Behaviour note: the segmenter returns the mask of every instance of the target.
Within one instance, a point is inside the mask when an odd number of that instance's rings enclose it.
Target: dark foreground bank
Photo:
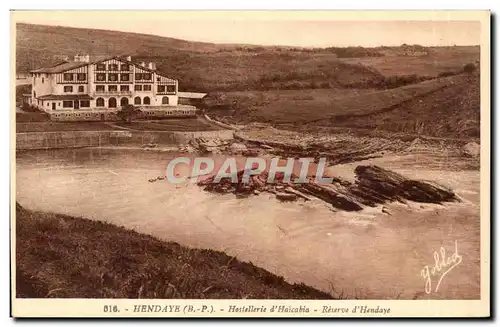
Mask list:
[[[56,214],[28,211],[16,203],[16,287],[17,297],[40,298],[50,297],[55,298],[214,298],[231,299],[254,298],[287,299],[330,299],[330,295],[302,284],[289,284],[281,277],[248,263],[242,262],[219,251],[195,249],[191,249],[172,242],[164,242],[152,237],[106,223]]]

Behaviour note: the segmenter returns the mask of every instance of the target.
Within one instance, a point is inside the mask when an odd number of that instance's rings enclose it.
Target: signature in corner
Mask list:
[[[455,242],[455,249],[454,253],[450,256],[446,257],[446,250],[442,247],[440,248],[439,253],[436,250],[433,255],[434,257],[434,264],[431,266],[425,266],[421,271],[421,275],[425,282],[425,293],[430,294],[432,290],[432,277],[439,276],[434,292],[437,292],[442,281],[445,275],[462,262],[462,256],[458,252],[458,245],[456,240]]]

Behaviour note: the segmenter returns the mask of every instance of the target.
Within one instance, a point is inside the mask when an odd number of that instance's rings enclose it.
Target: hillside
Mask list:
[[[136,298],[239,299],[243,298],[294,299],[331,299],[332,295],[301,284],[289,284],[284,279],[250,263],[244,262],[218,251],[187,248],[176,243],[163,241],[124,228],[101,222],[55,214],[29,211],[16,203],[16,296],[24,298]]]
[[[480,137],[480,83],[479,72],[470,74],[462,74],[454,77],[448,85],[419,97],[415,97],[391,107],[384,111],[376,113],[368,113],[356,116],[334,117],[329,120],[328,124],[338,126],[387,130],[388,131],[429,135],[441,137]]]
[[[60,61],[59,56],[72,55],[79,53],[88,53],[92,55],[122,55],[127,54],[164,56],[176,51],[205,52],[211,52],[226,48],[236,47],[236,45],[218,45],[210,43],[188,41],[172,38],[151,35],[94,29],[75,28],[58,26],[39,25],[19,23],[16,26],[16,66],[18,71],[22,72]]]
[[[468,77],[461,73],[466,64],[479,62],[479,46],[440,47],[425,47],[417,45],[404,45],[397,47],[364,48],[360,47],[297,48],[272,46],[228,45],[188,41],[150,35],[101,30],[25,24],[17,24],[16,56],[18,72],[52,64],[61,60],[62,56],[85,52],[94,55],[132,55],[134,61],[155,61],[159,70],[180,81],[179,89],[209,93],[205,107],[214,115],[241,122],[262,121],[277,124],[338,126],[383,129],[441,136],[478,136],[479,79],[473,75]]]
[[[61,61],[62,56],[67,55],[71,56],[77,53],[88,53],[92,55],[132,55],[134,60],[156,62],[158,69],[181,81],[180,88],[207,92],[261,89],[298,89],[314,87],[350,87],[356,84],[370,83],[383,78],[375,69],[356,64],[338,62],[335,52],[313,53],[305,51],[288,51],[286,47],[248,47],[240,45],[223,45],[186,41],[163,37],[148,35],[101,30],[22,24],[17,24],[16,58],[18,71],[25,71]]]
[[[320,127],[336,128],[341,127],[371,130],[379,129],[388,131],[444,137],[479,137],[479,93],[479,75],[477,71],[471,74],[463,73],[448,77],[442,77],[387,90],[367,89],[329,89],[214,93],[207,100],[209,113],[223,120],[242,122],[263,122],[275,125],[284,125],[310,130]]]
[[[396,55],[402,51],[400,47],[365,48],[359,47],[337,48],[298,48],[275,46],[257,46],[230,44],[218,44],[188,41],[151,35],[101,30],[26,24],[17,23],[16,66],[19,73],[59,62],[63,56],[72,56],[77,53],[88,53],[92,55],[132,55],[134,60],[156,62],[159,70],[180,81],[180,89],[206,92],[221,91],[276,90],[331,88],[381,88],[394,87],[436,76],[440,73],[460,70],[464,64],[478,59],[478,47],[453,47],[428,49],[428,55],[414,58]],[[408,80],[404,83],[386,84],[395,76]]]

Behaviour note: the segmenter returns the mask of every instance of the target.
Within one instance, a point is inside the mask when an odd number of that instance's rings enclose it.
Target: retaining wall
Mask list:
[[[177,132],[154,131],[156,132],[146,131],[70,131],[48,132],[36,132],[16,133],[16,150],[43,149],[91,147],[113,145],[142,145],[152,143],[167,145],[180,145],[188,143],[190,140],[202,137],[207,139],[216,138],[226,140],[233,138],[233,131],[227,130],[222,130],[218,131]]]

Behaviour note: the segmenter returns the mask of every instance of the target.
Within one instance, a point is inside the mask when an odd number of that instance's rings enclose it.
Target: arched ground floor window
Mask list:
[[[122,99],[121,97],[120,104],[122,107],[128,105],[129,103],[128,98],[123,97]]]
[[[103,107],[105,106],[105,102],[103,98],[97,98],[96,101],[96,106],[99,107]]]
[[[108,100],[108,107],[111,108],[116,108],[117,106],[117,102],[116,98],[112,97]]]

